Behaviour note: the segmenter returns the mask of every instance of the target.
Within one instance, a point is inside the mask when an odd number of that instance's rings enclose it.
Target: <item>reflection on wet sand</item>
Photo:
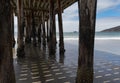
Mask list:
[[[78,57],[77,52],[77,46],[68,44],[65,45],[66,51],[63,55],[59,53],[59,49],[56,49],[56,51],[55,55],[53,55],[49,56],[48,48],[40,49],[39,47],[35,47],[32,45],[29,44],[25,46],[26,56],[26,58],[24,59],[15,59],[14,62],[14,66],[16,75],[16,79],[17,83],[28,83],[32,82],[45,83],[75,83],[77,76],[76,78],[77,68],[77,61]],[[80,74],[81,72],[82,76],[80,80],[83,80],[80,82],[84,83],[84,79],[88,78],[89,82],[87,83],[104,83],[108,82],[113,83],[119,83],[120,79],[119,80],[120,72],[120,61],[118,55],[116,58],[115,55],[103,52],[97,51],[95,51],[95,55],[94,66],[93,68],[84,67],[84,65],[80,70]],[[104,55],[109,55],[108,57]],[[86,72],[87,72],[87,74],[83,73]],[[72,48],[69,47],[72,46]]]

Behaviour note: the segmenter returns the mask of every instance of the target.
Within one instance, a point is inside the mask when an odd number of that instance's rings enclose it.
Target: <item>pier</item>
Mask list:
[[[53,83],[74,83],[72,82],[79,83],[93,83],[93,70],[94,48],[94,38],[95,32],[96,12],[96,8],[97,0],[1,0],[0,3],[0,39],[0,83],[48,83],[46,82]],[[64,55],[66,51],[65,47],[63,29],[62,13],[64,13],[64,9],[65,9],[75,3],[76,2],[78,2],[79,16],[79,49],[77,59],[78,63],[75,68],[73,66],[73,70],[77,70],[75,71],[76,75],[75,77],[66,73],[64,73],[68,68],[67,68],[62,65],[61,65],[65,56]],[[13,60],[13,55],[12,48],[13,48],[15,44],[14,33],[14,15],[17,16],[18,20],[18,34],[16,43],[17,45],[17,55],[16,53],[17,58]],[[56,36],[56,24],[55,15],[58,15],[59,35],[59,40],[57,43]],[[56,47],[59,48],[60,60],[60,64],[56,63],[54,59],[56,55]],[[61,76],[57,76],[55,75],[59,75],[62,74]],[[50,75],[50,79],[47,78],[45,77],[49,77]],[[20,75],[23,78],[19,78]],[[44,73],[50,73],[48,74],[44,75],[46,74]],[[71,76],[71,78],[68,77]],[[66,71],[69,72],[71,71]],[[24,81],[22,82],[19,81]]]

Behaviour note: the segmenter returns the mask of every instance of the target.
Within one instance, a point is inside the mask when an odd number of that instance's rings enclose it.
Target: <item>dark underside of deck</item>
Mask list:
[[[34,47],[34,46],[29,44],[25,46],[25,48],[26,58],[22,59],[15,59],[14,62],[14,66],[15,70],[16,78],[17,83],[75,83],[76,74],[77,68],[77,59],[78,55],[77,52],[78,46],[72,45],[66,43],[65,46],[66,50],[65,55],[59,55],[58,48],[56,51],[56,55],[50,55],[49,57],[48,50],[47,48],[42,49],[38,47],[40,46]],[[95,51],[94,69],[94,83],[120,83],[120,60],[117,58],[120,58],[120,57],[116,56],[115,56],[112,54],[107,53],[98,51]],[[110,56],[105,56],[105,55],[109,55]]]

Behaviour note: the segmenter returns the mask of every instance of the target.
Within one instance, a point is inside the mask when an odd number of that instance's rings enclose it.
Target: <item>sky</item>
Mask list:
[[[96,31],[99,31],[110,28],[117,26],[120,26],[120,0],[98,0],[97,3],[97,9],[96,14],[97,12],[96,21]],[[63,17],[63,28],[64,32],[69,32],[78,31],[79,26],[77,25],[79,25],[78,8],[78,4],[77,2],[75,3],[66,9],[64,11],[62,15]],[[56,24],[57,28],[56,26],[57,29],[56,29],[58,33],[58,18],[57,18],[58,16],[56,15]],[[17,25],[17,18],[15,18],[15,28]],[[15,31],[17,30],[16,28]]]
[[[96,31],[99,31],[110,28],[117,26],[120,26],[120,0],[98,0],[97,5],[97,9],[96,24]],[[74,31],[78,31],[78,24],[79,26],[78,21],[79,23],[78,14],[78,4],[77,2],[68,8],[64,10],[63,17],[63,22],[64,20],[63,24],[64,30],[65,32]]]

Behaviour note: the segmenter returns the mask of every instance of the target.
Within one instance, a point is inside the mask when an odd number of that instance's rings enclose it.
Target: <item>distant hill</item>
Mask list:
[[[118,27],[115,27],[103,30],[100,32],[120,32],[120,26],[116,26]]]

